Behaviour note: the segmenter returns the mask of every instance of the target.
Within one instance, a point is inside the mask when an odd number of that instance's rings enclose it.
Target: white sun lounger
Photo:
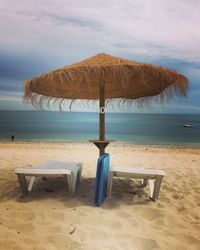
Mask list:
[[[155,202],[158,198],[159,192],[162,180],[165,174],[164,171],[160,170],[154,170],[141,168],[137,168],[117,167],[112,167],[109,172],[108,183],[108,197],[111,197],[113,178],[114,177],[121,177],[137,179],[142,179],[143,184],[145,185],[149,184],[148,185],[150,189],[150,196]]]
[[[15,173],[18,177],[22,193],[25,195],[26,193],[31,192],[34,182],[36,177],[62,177],[66,178],[69,193],[71,193],[75,192],[76,186],[80,181],[82,169],[82,163],[78,162],[73,162],[55,161],[51,160],[53,161],[48,161],[46,164],[37,166],[38,167],[30,168],[19,168],[15,169]],[[28,187],[27,184],[25,176],[32,176],[30,182]]]

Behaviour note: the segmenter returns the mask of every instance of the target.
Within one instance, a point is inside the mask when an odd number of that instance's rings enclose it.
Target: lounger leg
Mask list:
[[[111,197],[112,188],[113,178],[113,172],[109,172],[108,177],[108,181],[107,192],[107,196],[108,198]]]
[[[25,177],[25,175],[23,174],[17,174],[20,185],[21,190],[23,195],[27,194],[28,193],[27,184]]]
[[[157,176],[155,182],[154,190],[153,194],[152,199],[156,202],[158,198],[160,188],[162,180],[163,177],[161,176]]]
[[[28,191],[31,192],[32,190],[33,185],[36,178],[34,175],[33,178],[32,176],[28,187]]]
[[[81,180],[82,170],[82,163],[78,172],[78,182],[79,184]]]
[[[148,180],[146,179],[142,179],[142,184],[144,187],[147,186]]]
[[[149,179],[148,182],[149,187],[150,191],[150,196],[153,200],[153,195],[155,188],[155,180],[153,179]]]
[[[82,163],[77,174],[77,184],[81,184],[80,183],[82,172]]]
[[[66,175],[67,183],[69,193],[72,194],[73,192],[72,178],[70,175]]]

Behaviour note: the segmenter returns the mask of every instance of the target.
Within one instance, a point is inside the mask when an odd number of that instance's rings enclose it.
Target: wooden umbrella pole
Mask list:
[[[104,141],[105,139],[105,91],[104,80],[103,78],[100,82],[99,100],[99,139],[100,141]],[[100,155],[104,154],[105,153],[105,149],[104,147],[100,147]]]
[[[99,154],[100,156],[104,154],[105,153],[105,149],[109,144],[111,142],[115,142],[112,140],[105,140],[105,88],[104,75],[102,75],[102,77],[99,83],[99,140],[88,140],[93,143],[97,146],[99,150]]]

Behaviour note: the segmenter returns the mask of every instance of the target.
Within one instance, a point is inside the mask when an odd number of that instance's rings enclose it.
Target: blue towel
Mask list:
[[[95,203],[98,207],[99,206],[103,203],[105,198],[107,194],[107,185],[108,179],[109,165],[109,154],[106,153],[98,158],[96,176],[95,194]]]

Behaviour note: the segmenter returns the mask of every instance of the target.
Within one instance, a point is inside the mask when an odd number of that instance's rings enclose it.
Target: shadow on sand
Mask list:
[[[86,178],[82,177],[81,182],[77,187],[76,192],[71,195],[68,192],[66,182],[61,178],[49,178],[45,180],[40,179],[34,183],[33,191],[25,196],[22,196],[16,176],[13,175],[12,178],[7,178],[2,181],[0,180],[0,202],[11,200],[13,199],[19,202],[25,203],[37,201],[45,201],[46,199],[54,201],[62,202],[65,206],[69,208],[78,207],[83,205],[88,206],[95,206],[94,201],[95,178]],[[150,202],[151,200],[148,195],[146,188],[143,187],[139,181],[128,179],[119,178],[115,178],[114,183],[113,181],[112,197],[106,199],[101,208],[108,208],[113,209],[119,207],[123,205],[146,204]]]

